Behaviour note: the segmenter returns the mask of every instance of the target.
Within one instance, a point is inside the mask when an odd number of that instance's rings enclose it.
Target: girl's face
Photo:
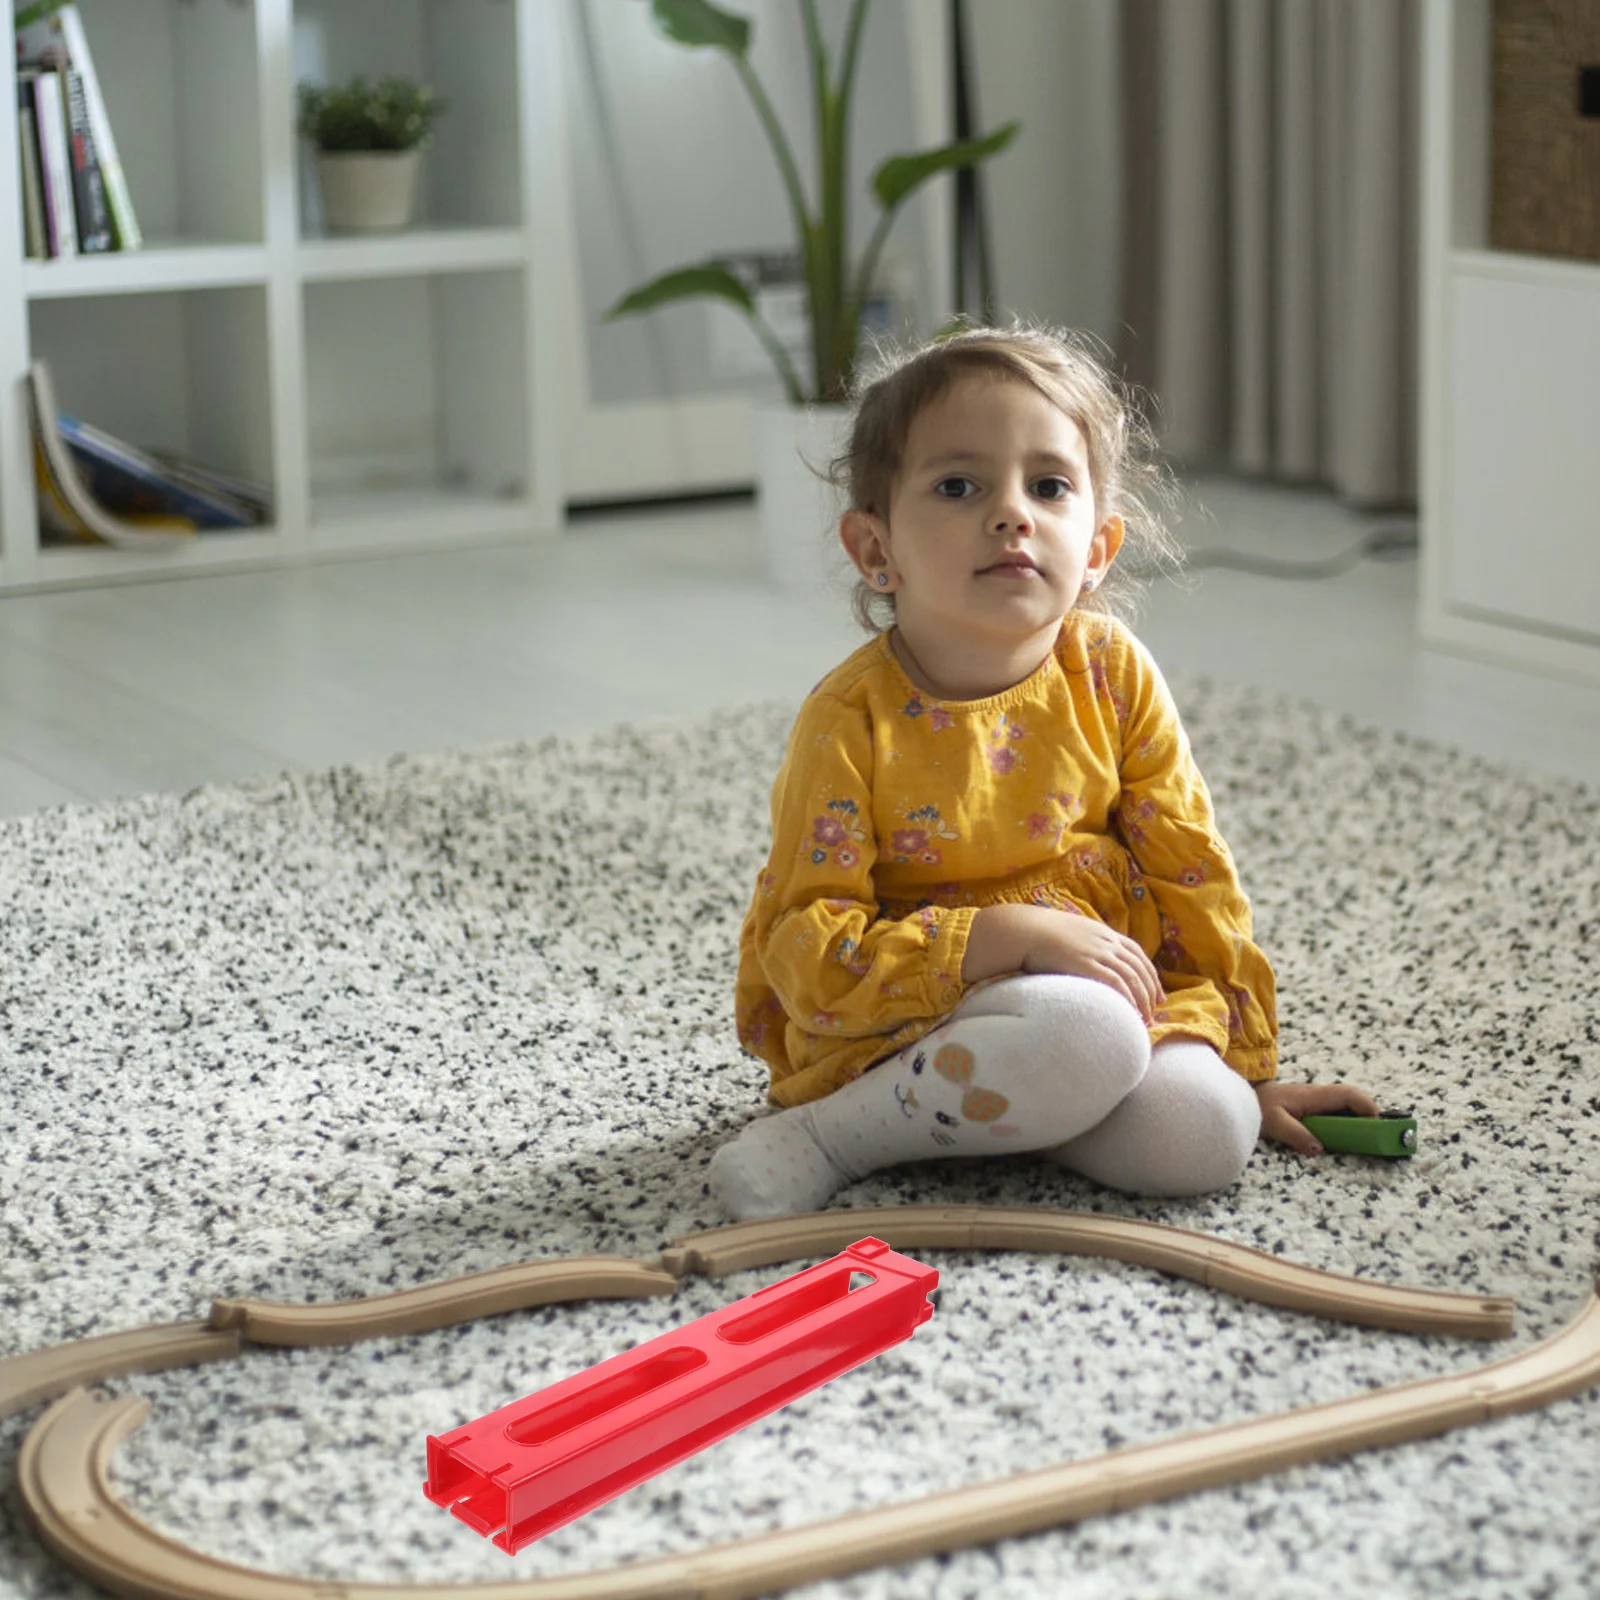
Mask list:
[[[886,520],[856,512],[847,517],[843,537],[857,565],[875,591],[894,595],[897,627],[921,660],[927,650],[990,655],[996,660],[1048,653],[1062,620],[1091,580],[1098,583],[1122,541],[1121,519],[1098,520],[1086,443],[1078,425],[1029,384],[987,373],[963,375],[914,419]]]

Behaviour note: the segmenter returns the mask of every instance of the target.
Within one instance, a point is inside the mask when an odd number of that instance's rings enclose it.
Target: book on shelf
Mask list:
[[[64,76],[69,150],[76,220],[80,251],[86,254],[103,252],[112,249],[114,239],[101,166],[89,122],[82,74],[70,69]]]
[[[22,171],[21,195],[23,215],[25,252],[30,259],[48,258],[49,242],[45,219],[36,120],[31,82],[19,80],[17,85],[18,145]]]
[[[45,216],[51,256],[74,256],[79,252],[71,177],[71,169],[61,71],[42,68],[31,77],[38,137]]]
[[[144,451],[60,411],[48,363],[37,359],[30,368],[28,381],[42,534],[48,537],[99,541],[130,548],[165,547],[192,538],[198,531],[256,526],[271,519],[270,495],[264,488],[196,464]]]
[[[102,226],[109,235],[108,245],[85,244],[84,249],[105,248],[129,251],[141,247],[142,238],[93,57],[78,6],[68,2],[46,16],[27,20],[16,31],[18,62],[61,74],[66,81],[57,84],[62,96],[81,97],[80,122],[73,120],[63,99],[63,117],[67,124],[70,157],[72,129],[80,127],[85,153],[92,152],[92,165],[99,176],[91,181],[104,208],[104,221],[84,231],[85,240],[99,239]],[[91,217],[99,218],[100,212],[90,197]],[[14,16],[24,20],[24,10],[14,6]]]

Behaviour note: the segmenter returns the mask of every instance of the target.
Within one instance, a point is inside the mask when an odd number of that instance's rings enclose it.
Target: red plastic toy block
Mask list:
[[[826,1261],[440,1436],[428,1436],[426,1496],[510,1554],[910,1336],[934,1312],[927,1295],[937,1286],[938,1272],[868,1237]]]

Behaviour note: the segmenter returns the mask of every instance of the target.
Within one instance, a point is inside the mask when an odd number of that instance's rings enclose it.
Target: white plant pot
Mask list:
[[[318,154],[318,169],[325,223],[330,229],[356,231],[395,229],[408,225],[414,213],[421,153],[417,148],[404,151],[350,152],[324,152]]]
[[[755,413],[755,431],[759,520],[768,572],[781,586],[836,598],[848,595],[856,575],[839,541],[839,522],[844,506],[842,496],[825,479],[832,462],[847,446],[851,412],[844,406],[797,407],[786,404],[758,404]]]

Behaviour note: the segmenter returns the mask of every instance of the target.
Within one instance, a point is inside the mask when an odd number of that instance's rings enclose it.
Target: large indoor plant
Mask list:
[[[299,92],[300,130],[316,147],[325,221],[330,228],[363,230],[404,227],[411,219],[415,203],[420,155],[446,102],[432,88],[404,76],[386,76],[373,82],[358,74],[337,85],[301,84]]]
[[[721,299],[742,313],[773,360],[789,404],[756,409],[756,470],[769,569],[783,582],[809,586],[838,567],[837,541],[822,534],[833,509],[820,490],[816,472],[838,451],[842,423],[835,409],[849,394],[860,346],[863,308],[872,294],[885,242],[905,200],[932,177],[978,163],[1006,148],[1019,130],[1013,121],[981,137],[885,159],[871,176],[871,192],[880,212],[863,251],[854,256],[850,239],[850,116],[869,0],[852,0],[836,63],[822,32],[817,0],[799,0],[810,79],[816,159],[816,196],[808,197],[792,142],[750,60],[752,22],[705,0],[651,0],[654,19],[667,38],[687,47],[720,49],[726,56],[749,94],[776,161],[792,219],[809,320],[810,355],[802,372],[764,316],[751,289],[726,260],[713,258],[666,272],[622,297],[607,314],[616,318],[695,298]]]

